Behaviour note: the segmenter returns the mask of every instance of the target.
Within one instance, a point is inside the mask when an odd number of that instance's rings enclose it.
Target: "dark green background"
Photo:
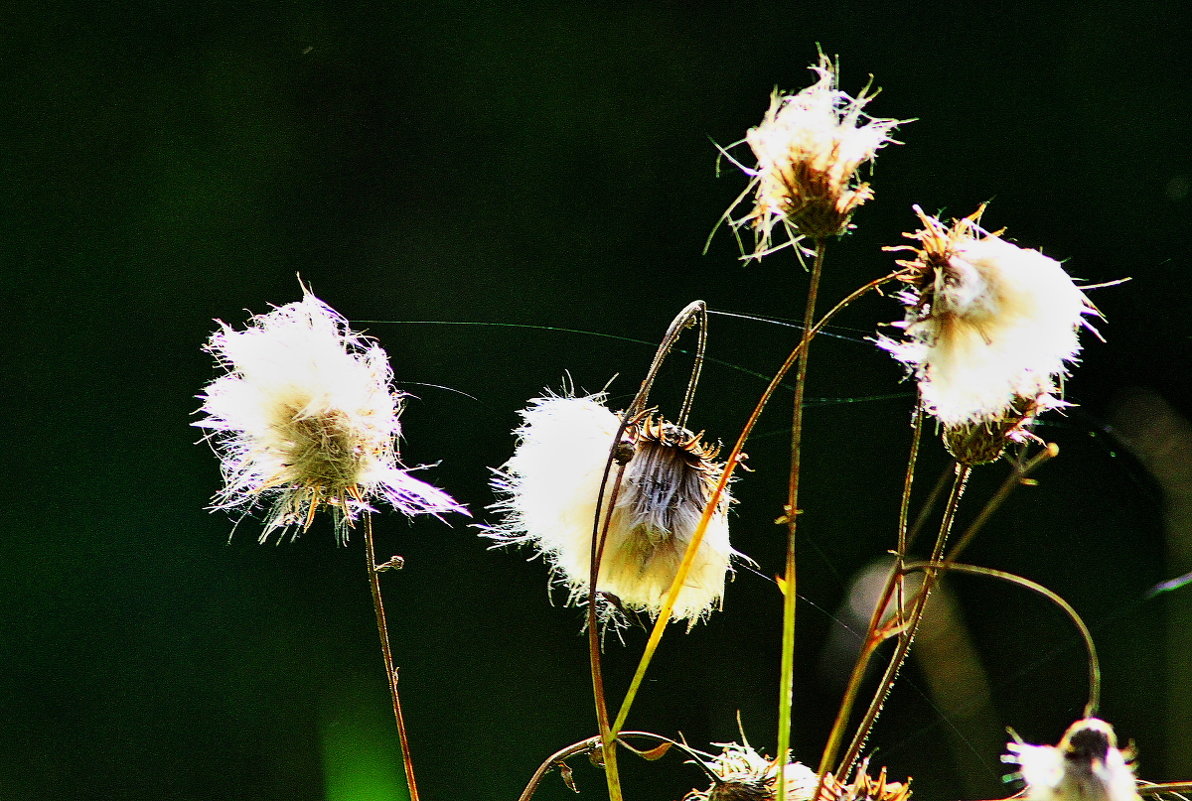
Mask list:
[[[1048,583],[1086,615],[1105,654],[1105,716],[1138,742],[1147,779],[1189,779],[1191,743],[1167,741],[1162,696],[1167,665],[1191,658],[1164,649],[1164,621],[1179,600],[1142,601],[1144,590],[1166,576],[1160,491],[1106,429],[1123,389],[1145,386],[1188,414],[1190,233],[1188,15],[1165,3],[1056,2],[998,9],[867,3],[581,4],[49,3],[2,15],[0,65],[5,361],[7,495],[0,578],[0,798],[241,799],[382,798],[397,768],[359,541],[338,549],[324,520],[292,546],[258,547],[252,520],[228,544],[229,519],[203,511],[219,480],[215,461],[188,423],[212,364],[199,349],[217,317],[232,323],[299,297],[297,278],[382,341],[407,392],[405,461],[443,463],[427,475],[485,518],[487,469],[509,456],[516,409],[567,372],[588,390],[607,383],[622,404],[639,382],[653,346],[558,331],[400,324],[432,320],[555,325],[655,342],[673,314],[696,297],[718,309],[797,318],[806,277],[786,254],[745,266],[727,233],[699,255],[712,225],[745,184],[741,174],[714,175],[715,153],[761,119],[771,89],[806,86],[818,44],[841,57],[843,88],[857,92],[871,72],[884,90],[869,110],[880,116],[915,118],[877,161],[876,199],[857,214],[858,229],[830,251],[824,297],[834,299],[893,266],[881,248],[915,225],[910,204],[961,215],[992,198],[987,224],[1063,260],[1085,281],[1136,280],[1092,295],[1108,319],[1067,389],[1079,408],[1042,430],[1064,453],[991,524],[970,558]],[[549,603],[544,566],[514,552],[490,552],[467,524],[380,518],[381,548],[407,557],[407,569],[384,578],[416,761],[425,798],[513,799],[542,757],[594,731],[579,612]],[[849,574],[892,544],[911,397],[897,364],[865,342],[826,340],[814,350],[810,395],[820,398],[900,397],[856,403],[817,403],[809,414],[796,709],[796,756],[815,762],[840,690],[818,672],[819,653]],[[773,751],[780,596],[766,579],[742,571],[710,624],[666,638],[630,725],[688,737],[695,746],[737,738],[737,709],[753,744]],[[1035,742],[1055,740],[1084,703],[1084,661],[1067,624],[1038,598],[977,578],[953,583],[994,683],[998,718]],[[871,740],[894,777],[913,775],[925,799],[1007,795],[996,753],[979,753],[974,770],[954,768],[941,718],[918,691],[912,665]],[[734,541],[768,576],[780,571],[786,393],[762,421],[734,525]],[[720,317],[711,320],[711,356],[763,373],[779,363],[797,338],[793,329]],[[692,423],[731,441],[765,381],[727,367],[709,366]],[[671,799],[702,780],[672,757],[628,772],[632,799]],[[871,297],[840,319],[858,338],[900,314],[892,300]],[[645,636],[634,629],[607,653],[610,689],[621,692]],[[993,466],[973,484],[969,514],[1005,473]],[[672,407],[686,367],[676,360],[657,398]],[[579,764],[584,797],[600,797],[600,775]],[[944,465],[934,442],[925,458],[924,479]],[[538,798],[572,797],[553,777]]]

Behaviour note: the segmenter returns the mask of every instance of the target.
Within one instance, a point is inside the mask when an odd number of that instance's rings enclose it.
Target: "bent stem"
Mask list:
[[[615,735],[624,725],[654,654],[660,642],[679,594],[683,586],[712,515],[717,507],[737,466],[743,461],[744,446],[769,401],[803,351],[802,340],[791,352],[781,367],[777,370],[752,411],[726,460],[724,469],[705,506],[663,605],[654,624],[631,683],[612,728]],[[815,335],[841,311],[858,298],[908,272],[904,268],[867,283],[843,299],[820,319],[811,330],[808,338]]]
[[[787,548],[783,586],[783,618],[777,751],[778,771],[776,780],[777,801],[784,801],[786,792],[785,774],[791,734],[790,721],[793,698],[793,666],[796,604],[796,534],[799,511],[798,502],[803,426],[803,413],[809,351],[816,304],[826,245],[823,239],[817,238],[803,321],[803,336],[799,346],[801,351],[796,374],[791,434],[791,461],[785,517],[787,528]]]
[[[906,565],[906,572],[918,570],[943,572],[952,571],[985,576],[1009,582],[1030,590],[1046,598],[1062,610],[1070,619],[1080,634],[1087,652],[1088,662],[1088,682],[1089,690],[1088,699],[1084,711],[1084,718],[1095,716],[1099,706],[1101,679],[1100,663],[1091,633],[1081,617],[1070,604],[1055,592],[1036,582],[1008,572],[974,565],[956,563],[949,560],[942,562],[913,562]]]
[[[419,797],[410,752],[409,743],[400,701],[398,686],[398,671],[394,664],[379,581],[371,515],[365,514],[364,536],[368,575],[380,642],[400,744],[405,775],[411,801],[419,801]]]
[[[689,762],[696,765],[714,780],[717,776],[701,761],[706,755],[696,751],[685,744],[655,733],[642,731],[627,731],[621,733],[618,739],[630,750],[648,759],[660,758],[671,747],[677,748],[692,758]],[[579,755],[591,755],[602,748],[602,737],[594,736],[567,746],[557,751],[542,762],[519,797],[517,801],[529,801],[533,797],[542,781],[552,768],[558,767],[562,770],[566,768],[566,760]],[[644,753],[623,742],[624,738],[635,738],[651,740],[660,744],[653,751]],[[570,787],[577,792],[578,788]]]

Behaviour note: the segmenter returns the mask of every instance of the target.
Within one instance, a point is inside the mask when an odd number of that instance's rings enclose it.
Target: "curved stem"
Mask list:
[[[608,531],[624,471],[624,464],[618,465],[617,476],[606,503],[605,489],[625,431],[647,408],[649,394],[663,363],[683,331],[698,322],[700,331],[693,368],[685,394],[680,419],[685,422],[698,382],[706,346],[707,313],[704,301],[694,301],[682,310],[669,325],[636,396],[622,417],[605,463],[593,526],[591,545],[587,612],[588,646],[594,701],[603,750],[605,771],[611,801],[622,801],[616,744],[616,729],[610,726],[603,678],[596,606],[599,571]]]
[[[1058,594],[1038,583],[1012,573],[968,564],[959,564],[949,560],[941,562],[913,562],[906,565],[906,571],[919,570],[937,572],[953,571],[997,578],[1026,588],[1048,599],[1065,613],[1077,628],[1083,640],[1088,656],[1088,675],[1089,691],[1088,700],[1084,712],[1084,717],[1091,717],[1095,715],[1099,706],[1101,675],[1099,659],[1090,630],[1073,607]]]
[[[655,652],[662,637],[679,593],[685,581],[712,515],[719,504],[735,469],[744,460],[743,449],[767,404],[802,352],[803,346],[802,341],[792,351],[783,364],[776,372],[751,413],[727,458],[719,480],[711,493],[659,614],[655,622],[629,688],[613,726],[613,731],[617,733],[624,724]],[[907,269],[901,269],[863,285],[838,303],[817,322],[810,333],[813,337],[840,312],[858,298],[906,273]]]
[[[365,513],[364,537],[368,576],[383,659],[386,671],[396,725],[398,732],[405,775],[411,801],[418,801],[419,798],[410,751],[409,742],[401,706],[398,687],[398,671],[394,664],[379,581],[376,559],[371,515]]]
[[[801,451],[803,428],[803,413],[810,342],[826,244],[823,239],[817,239],[803,321],[803,335],[800,345],[801,354],[796,373],[791,434],[791,459],[786,508],[787,546],[783,591],[783,620],[780,665],[780,686],[777,746],[778,771],[776,781],[777,801],[784,801],[786,789],[785,775],[791,735],[790,721],[793,698],[793,671],[797,582],[796,571],[796,534],[799,513],[798,498],[800,483]]]
[[[601,748],[602,738],[598,735],[567,746],[557,751],[540,764],[517,801],[529,801],[534,795],[542,781],[552,768],[564,764],[566,760],[581,754],[590,754]],[[628,731],[620,733],[618,739],[633,737],[652,740],[667,746],[677,747],[692,757],[691,761],[712,777],[716,778],[700,759],[702,755],[684,744],[667,737],[649,732],[639,731]]]

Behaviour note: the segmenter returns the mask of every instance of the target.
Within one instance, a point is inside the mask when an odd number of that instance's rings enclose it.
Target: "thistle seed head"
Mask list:
[[[307,291],[302,300],[252,318],[242,331],[222,322],[205,346],[224,371],[203,389],[199,420],[193,424],[208,431],[206,437],[220,457],[225,486],[214,496],[214,509],[250,509],[265,501],[271,504],[260,540],[309,528],[318,510],[325,506],[333,510],[341,542],[355,519],[379,497],[406,515],[467,511],[444,492],[411,476],[398,462],[397,445],[402,394],[392,387],[392,373],[383,349],[374,340],[352,331],[343,317]]]
[[[604,394],[576,397],[548,395],[532,400],[523,413],[514,455],[497,472],[492,484],[501,499],[493,507],[504,515],[503,522],[484,531],[499,544],[525,543],[544,556],[577,604],[587,599],[590,579],[591,545],[604,472],[622,419],[604,406]],[[630,422],[616,446],[602,509],[611,509],[596,591],[617,597],[625,608],[657,616],[724,466],[715,461],[716,449],[705,445],[700,436],[650,415]],[[719,604],[734,551],[729,544],[727,510],[731,500],[726,492],[712,515],[671,616],[694,623]],[[615,477],[620,464],[625,469],[614,496]]]

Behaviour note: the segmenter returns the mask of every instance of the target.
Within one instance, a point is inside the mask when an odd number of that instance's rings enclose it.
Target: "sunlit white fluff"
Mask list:
[[[1059,382],[1080,350],[1077,331],[1094,309],[1058,262],[1037,251],[1019,247],[978,227],[978,214],[955,222],[951,229],[919,210],[925,228],[909,236],[923,243],[912,262],[911,288],[900,295],[908,308],[903,341],[882,337],[879,344],[915,370],[924,407],[946,426],[995,423],[1033,403],[1043,408],[1058,405]]]
[[[222,322],[205,346],[226,372],[211,381],[200,396],[202,418],[193,424],[206,430],[220,458],[225,485],[214,499],[215,509],[250,508],[261,502],[271,503],[261,540],[276,532],[309,527],[318,508],[326,504],[335,511],[340,537],[361,513],[372,509],[370,499],[381,498],[405,514],[467,512],[446,493],[409,475],[398,463],[396,445],[402,394],[392,388],[392,373],[384,350],[371,339],[351,331],[345,319],[307,291],[302,300],[251,318],[242,331]]]
[[[822,238],[845,233],[853,211],[873,195],[870,188],[855,177],[859,167],[873,160],[878,149],[894,140],[889,135],[899,120],[872,118],[862,112],[873,96],[863,92],[855,98],[837,88],[836,64],[822,55],[819,64],[810,68],[819,78],[814,84],[794,94],[774,93],[762,123],[748,131],[745,138],[756,159],[756,167],[745,170],[752,178],[753,208],[733,225],[748,224],[754,229],[757,241],[754,258],[770,251],[775,226],[782,226],[793,240],[803,236]]]
[[[589,587],[591,543],[603,475],[621,420],[605,406],[603,393],[582,397],[546,396],[533,399],[521,415],[524,423],[516,430],[517,444],[513,456],[496,473],[493,484],[501,500],[493,507],[505,515],[503,522],[485,532],[501,544],[527,543],[544,555],[577,603],[586,599]],[[620,459],[628,459],[612,513],[596,590],[616,596],[624,607],[658,615],[710,493],[723,468],[698,438],[655,420],[641,420],[628,426],[619,449]],[[711,518],[671,617],[695,621],[719,604],[733,551],[729,543],[726,494]],[[612,501],[614,478],[610,478],[605,494],[605,508]]]
[[[1002,761],[1019,766],[1019,776],[1025,781],[1027,801],[1139,801],[1134,773],[1127,754],[1118,749],[1116,736],[1110,725],[1095,717],[1075,722],[1067,731],[1057,746],[1039,746],[1016,742],[1009,743]]]
[[[761,755],[748,744],[727,743],[718,745],[723,749],[721,753],[705,765],[717,777],[706,791],[693,790],[684,797],[684,801],[771,801],[775,798],[779,763]],[[787,762],[784,772],[785,798],[789,801],[808,801],[814,795],[817,784],[817,773],[802,763]]]

